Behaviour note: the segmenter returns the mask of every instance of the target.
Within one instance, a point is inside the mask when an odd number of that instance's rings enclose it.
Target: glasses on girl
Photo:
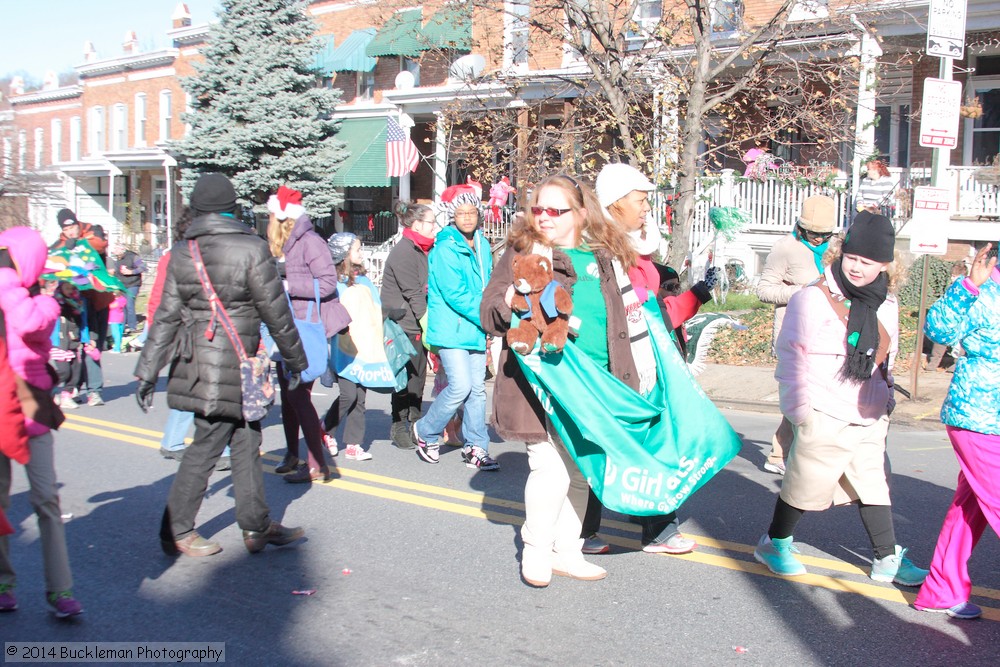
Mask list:
[[[550,217],[554,218],[564,215],[573,210],[569,207],[564,209],[549,207],[532,206],[530,209],[533,216],[540,216],[543,212]]]

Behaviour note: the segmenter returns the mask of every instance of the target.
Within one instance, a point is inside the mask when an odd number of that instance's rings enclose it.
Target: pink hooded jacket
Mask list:
[[[8,356],[12,370],[30,384],[44,390],[52,389],[53,381],[47,369],[51,334],[61,309],[56,300],[48,295],[29,295],[28,288],[36,284],[43,271],[48,252],[42,237],[34,230],[24,227],[15,227],[0,233],[0,247],[6,247],[18,270],[0,267],[0,304],[6,320]],[[44,434],[48,428],[29,420],[27,424],[29,436]]]

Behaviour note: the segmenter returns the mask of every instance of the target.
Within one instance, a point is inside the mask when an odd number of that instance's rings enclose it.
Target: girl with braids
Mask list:
[[[928,571],[915,566],[896,542],[885,462],[889,416],[894,406],[892,366],[898,349],[898,303],[890,291],[894,286],[894,230],[888,218],[865,211],[858,214],[820,280],[796,292],[790,299],[776,346],[778,360],[775,375],[779,385],[781,411],[793,427],[793,442],[771,524],[754,551],[755,558],[779,576],[798,576],[807,571],[794,555],[793,532],[804,512],[823,510],[833,505],[856,503],[875,554],[869,576],[874,580],[919,587]]]
[[[649,335],[633,344],[627,313],[639,306],[626,273],[636,264],[636,253],[627,235],[618,226],[606,223],[601,205],[593,191],[570,176],[556,175],[545,179],[535,187],[526,216],[509,234],[508,246],[484,292],[481,310],[482,326],[492,335],[503,336],[512,325],[513,257],[532,253],[550,255],[556,279],[573,294],[573,313],[581,322],[575,343],[579,349],[636,392],[647,393],[657,380]],[[523,543],[520,574],[528,586],[547,587],[553,574],[588,581],[604,579],[606,570],[583,559],[581,527],[588,496],[588,483],[556,433],[505,340],[494,388],[492,424],[503,439],[525,441],[530,471],[525,486],[525,519],[521,532]]]

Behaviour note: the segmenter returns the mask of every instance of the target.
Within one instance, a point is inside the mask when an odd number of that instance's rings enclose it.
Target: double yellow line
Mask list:
[[[519,525],[523,522],[524,503],[489,496],[484,493],[455,490],[344,467],[337,467],[338,477],[328,482],[314,482],[323,486],[495,522]],[[893,587],[870,583],[866,570],[837,559],[801,555],[797,556],[808,568],[837,573],[833,575],[808,573],[788,580],[801,584],[909,605],[913,602],[916,592],[905,592]],[[780,578],[752,559],[754,546],[688,534],[699,543],[699,549],[689,554],[668,557],[756,575]],[[162,432],[68,413],[64,429],[151,448],[159,448]],[[637,550],[641,548],[637,527],[625,522],[606,520],[601,523],[605,529],[617,531],[601,534],[608,542],[624,549]],[[1000,600],[1000,591],[974,586],[972,595],[990,600]],[[983,618],[1000,622],[1000,608],[983,606]],[[279,456],[267,454],[262,458],[271,463],[280,462]]]

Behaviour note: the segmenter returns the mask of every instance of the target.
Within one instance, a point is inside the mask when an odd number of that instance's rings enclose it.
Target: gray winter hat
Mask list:
[[[333,235],[328,239],[327,244],[334,262],[336,264],[343,262],[349,255],[354,242],[358,238],[355,234],[348,232],[341,232]]]

